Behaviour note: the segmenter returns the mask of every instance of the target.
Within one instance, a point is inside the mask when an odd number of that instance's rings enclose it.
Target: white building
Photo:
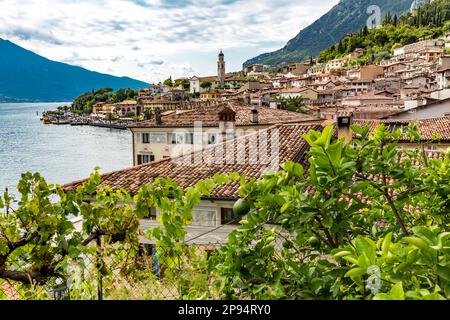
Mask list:
[[[198,77],[194,76],[193,77],[189,79],[190,85],[190,93],[198,93],[202,92],[199,90],[201,89],[200,84],[200,79]]]

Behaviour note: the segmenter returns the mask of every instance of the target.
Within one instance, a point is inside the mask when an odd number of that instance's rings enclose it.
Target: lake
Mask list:
[[[36,103],[32,104],[0,104],[0,192],[4,191],[7,186],[14,191],[23,172],[39,172],[50,183],[63,184],[88,177],[95,167],[101,167],[100,173],[107,172],[132,166],[132,137],[130,132],[126,130],[119,130],[86,126],[54,125],[44,125],[40,120],[43,111],[52,110],[61,105],[69,105],[70,103]]]

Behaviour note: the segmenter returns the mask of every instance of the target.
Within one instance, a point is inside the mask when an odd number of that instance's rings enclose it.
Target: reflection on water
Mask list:
[[[87,177],[97,166],[101,167],[101,172],[106,172],[132,166],[132,147],[131,132],[86,126],[65,126],[43,125],[39,120],[43,111],[53,109],[61,104],[44,104],[0,104],[0,192],[4,192],[6,185],[14,190],[23,172],[40,172],[48,182],[62,184]]]

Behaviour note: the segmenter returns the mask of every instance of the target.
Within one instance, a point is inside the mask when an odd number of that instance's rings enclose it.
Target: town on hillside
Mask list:
[[[260,64],[255,64],[239,72],[227,73],[225,54],[220,50],[217,63],[217,76],[195,76],[165,81],[135,92],[125,92],[118,103],[102,101],[92,104],[89,117],[76,117],[71,121],[58,119],[53,123],[78,125],[87,124],[125,129],[129,128],[134,133],[134,164],[138,165],[173,156],[176,148],[177,154],[189,152],[209,144],[221,142],[221,112],[228,108],[233,128],[240,128],[242,132],[231,134],[232,138],[242,135],[249,129],[263,129],[279,123],[296,123],[316,121],[336,121],[341,114],[350,115],[352,120],[389,120],[403,121],[445,117],[450,115],[450,56],[448,52],[450,45],[450,33],[444,37],[435,39],[429,38],[395,49],[393,55],[377,63],[357,64],[359,57],[364,55],[364,49],[358,48],[346,56],[320,64],[313,59],[287,65],[277,70]],[[193,137],[194,120],[203,122],[209,128],[204,139],[196,144]],[[186,135],[173,133],[181,128],[191,131]]]
[[[111,116],[129,120],[126,126],[133,134],[133,167],[103,175],[100,187],[110,187],[116,190],[124,189],[136,195],[140,188],[159,177],[171,179],[186,189],[200,181],[225,172],[236,172],[244,176],[260,179],[270,170],[276,170],[286,161],[308,163],[307,144],[300,137],[312,130],[322,130],[327,124],[335,124],[335,136],[350,141],[355,135],[350,125],[369,126],[369,132],[373,132],[379,124],[384,124],[393,132],[399,129],[404,133],[410,123],[415,122],[422,138],[416,144],[407,139],[399,139],[399,148],[423,148],[432,157],[439,157],[438,151],[450,147],[450,56],[446,53],[450,45],[450,34],[443,39],[427,39],[396,49],[393,56],[377,64],[359,65],[353,63],[365,50],[357,49],[346,57],[320,64],[312,61],[289,64],[276,72],[262,65],[253,65],[238,73],[226,73],[224,52],[220,51],[218,58],[218,74],[214,76],[184,78],[166,81],[138,91],[135,100],[112,104],[101,102],[94,105],[91,118],[105,119]],[[239,195],[239,184],[220,189],[208,199],[203,200],[193,214],[193,227],[187,227],[188,237],[195,239],[195,243],[225,242],[230,232],[237,228],[236,224],[228,225],[234,219],[233,206]],[[144,230],[157,227],[157,211],[143,222]],[[272,146],[277,142],[278,152],[261,155],[261,142]],[[79,181],[63,186],[68,190],[74,190],[87,181]],[[198,136],[198,124],[202,130]],[[155,243],[140,239],[148,244]],[[135,117],[127,118],[131,113]]]
[[[82,163],[94,154],[105,154],[103,164],[125,153],[128,167],[104,173],[100,167],[75,182],[63,172],[63,184],[48,185],[40,173],[24,173],[17,188],[21,195],[17,199],[6,190],[0,199],[0,299],[91,299],[106,300],[135,299],[268,301],[273,300],[450,300],[450,0],[433,0],[421,7],[400,17],[387,14],[384,24],[349,34],[317,56],[291,60],[279,65],[250,64],[237,72],[227,72],[227,51],[220,50],[217,57],[217,73],[170,79],[138,90],[105,88],[84,93],[68,105],[42,114],[43,124],[104,127],[94,145],[81,154],[85,137],[72,134],[81,144],[73,145],[57,132],[58,144],[47,143],[38,151],[63,162],[69,158],[65,152],[56,153],[63,144],[75,151],[74,161]],[[23,151],[32,144],[17,144],[26,135],[33,135],[21,127],[16,139],[11,139],[20,153],[10,161],[31,166]],[[178,316],[194,315],[214,318],[214,307],[199,310],[187,303],[178,311]],[[125,130],[126,140],[105,141],[117,129]],[[224,315],[265,315],[251,311]],[[342,0],[341,6],[367,1]],[[170,316],[177,314],[169,307],[163,311]],[[111,157],[105,150],[120,150]],[[37,134],[31,142],[43,139]],[[73,132],[92,131],[74,128]]]

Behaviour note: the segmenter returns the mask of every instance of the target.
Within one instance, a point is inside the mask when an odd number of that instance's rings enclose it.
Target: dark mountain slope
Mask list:
[[[381,8],[383,17],[387,12],[399,15],[410,9],[414,0],[341,0],[336,6],[314,23],[301,31],[298,35],[287,43],[285,47],[277,51],[263,54],[245,62],[244,67],[257,63],[268,65],[275,65],[294,62],[317,55],[323,50],[338,42],[342,37],[351,32],[356,32],[366,25],[367,21],[371,14],[367,14],[367,9],[372,5],[377,5]]]
[[[9,41],[0,39],[0,101],[7,102],[11,102],[28,101],[32,102],[41,101],[70,101],[82,93],[94,89],[98,89],[108,87],[115,89],[124,88],[131,88],[136,89],[147,87],[147,83],[126,77],[117,77],[87,70],[83,68],[49,60],[32,52],[20,47]]]

